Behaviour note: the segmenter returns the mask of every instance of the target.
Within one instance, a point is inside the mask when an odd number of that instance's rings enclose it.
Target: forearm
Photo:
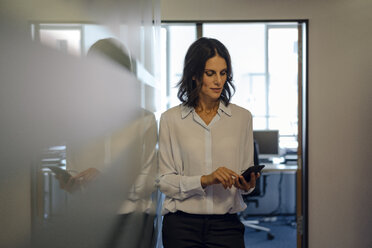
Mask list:
[[[181,200],[188,198],[195,195],[204,195],[205,193],[202,187],[201,182],[200,176],[182,176],[174,174],[170,174],[168,175],[162,175],[159,180],[159,185],[160,191],[169,197],[176,199]]]

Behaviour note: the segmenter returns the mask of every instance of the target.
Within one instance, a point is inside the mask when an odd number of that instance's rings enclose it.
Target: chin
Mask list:
[[[212,101],[216,101],[220,100],[220,96],[212,96],[214,97],[210,97]]]
[[[216,101],[217,100],[221,97],[221,93],[216,93],[214,94],[213,95],[213,99],[214,97]]]

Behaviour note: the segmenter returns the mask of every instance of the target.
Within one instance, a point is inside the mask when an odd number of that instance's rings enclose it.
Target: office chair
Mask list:
[[[259,179],[256,181],[256,186],[254,190],[251,194],[247,195],[243,195],[243,199],[246,203],[248,205],[249,203],[253,203],[256,205],[256,209],[259,205],[259,203],[258,198],[262,197],[265,195],[266,187],[266,176],[262,175],[261,175]],[[271,232],[270,228],[264,227],[259,225],[259,220],[246,220],[247,216],[241,215],[241,221],[246,227],[251,228],[257,231],[262,231],[267,232],[267,239],[270,240],[274,239],[274,235]],[[258,144],[255,140],[254,143],[254,165],[258,165],[259,163],[259,157],[258,159],[259,152],[259,148]],[[262,185],[263,183],[263,187],[261,187]]]

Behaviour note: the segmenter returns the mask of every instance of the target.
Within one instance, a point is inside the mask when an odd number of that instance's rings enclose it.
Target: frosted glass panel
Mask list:
[[[157,174],[156,146],[157,140],[157,121],[154,114],[158,104],[160,58],[158,54],[160,42],[160,0],[80,1],[22,1],[6,1],[2,6],[10,16],[2,16],[0,43],[2,54],[0,58],[0,114],[1,118],[0,139],[0,193],[2,205],[0,213],[2,236],[0,247],[149,247],[157,241],[157,235],[148,235],[155,233],[159,225],[159,197],[155,181]]]

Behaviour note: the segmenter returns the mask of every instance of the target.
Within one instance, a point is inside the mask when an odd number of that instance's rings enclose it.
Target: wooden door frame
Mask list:
[[[275,23],[298,22],[298,49],[299,53],[298,74],[298,152],[297,150],[298,158],[298,168],[296,176],[296,201],[297,237],[297,247],[308,248],[308,165],[308,57],[309,51],[308,47],[309,35],[309,19],[284,19],[280,20],[276,19],[272,20],[268,19],[260,19],[254,20],[250,20],[162,20],[161,22],[165,24],[170,23],[176,24],[195,23],[197,28],[196,32],[198,38],[202,37],[202,25],[205,23]]]
[[[301,20],[298,25],[298,51],[299,55],[298,64],[298,138],[298,166],[296,188],[296,199],[297,217],[297,247],[308,248],[308,39],[308,35],[309,25],[308,20]]]

